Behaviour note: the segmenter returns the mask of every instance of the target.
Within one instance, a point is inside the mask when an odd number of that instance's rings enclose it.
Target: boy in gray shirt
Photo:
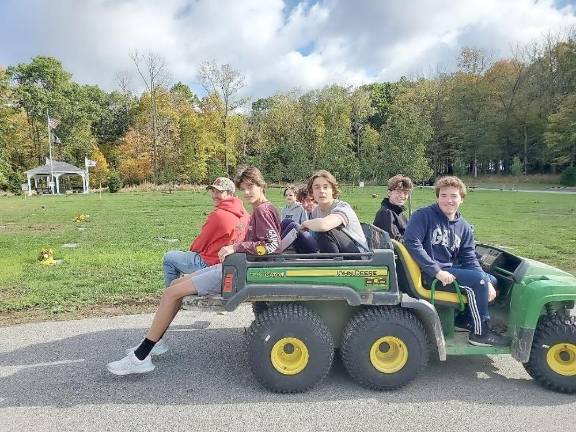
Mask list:
[[[283,208],[281,212],[281,219],[283,223],[294,222],[299,225],[304,221],[308,219],[308,215],[301,203],[296,200],[296,188],[292,186],[289,186],[284,189],[284,196],[286,204]]]
[[[312,213],[312,219],[303,222],[300,226],[300,230],[308,230],[316,232],[318,245],[320,252],[333,253],[349,253],[368,252],[369,250],[360,222],[356,214],[349,204],[337,199],[340,193],[338,183],[332,174],[325,170],[319,170],[308,181],[308,186],[318,206]]]

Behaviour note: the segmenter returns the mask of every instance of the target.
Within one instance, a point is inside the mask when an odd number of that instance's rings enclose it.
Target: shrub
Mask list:
[[[462,177],[466,175],[467,174],[467,170],[465,164],[461,161],[457,161],[452,165],[453,175],[460,177]]]
[[[560,179],[560,183],[565,186],[576,186],[576,167],[567,167],[562,173]]]
[[[160,172],[158,178],[158,182],[161,184],[169,183],[173,183],[177,181],[178,177],[178,175],[175,171],[175,170],[168,168],[166,168]]]
[[[110,193],[115,193],[121,189],[122,187],[122,181],[118,173],[119,172],[113,171],[108,178],[108,188]]]
[[[513,162],[510,169],[512,175],[517,176],[521,175],[523,172],[523,164],[519,157],[517,155],[513,157]]]

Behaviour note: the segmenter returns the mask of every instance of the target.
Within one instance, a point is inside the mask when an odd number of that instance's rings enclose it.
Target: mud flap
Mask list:
[[[402,294],[401,305],[404,308],[413,309],[415,313],[422,322],[426,329],[430,337],[431,342],[434,344],[438,352],[438,357],[440,361],[445,361],[447,356],[446,349],[446,345],[443,333],[440,319],[433,305],[427,301],[422,299],[416,299],[405,294]]]

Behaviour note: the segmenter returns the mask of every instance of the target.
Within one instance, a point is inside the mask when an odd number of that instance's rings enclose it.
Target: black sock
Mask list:
[[[135,356],[140,360],[144,360],[150,353],[156,343],[152,341],[147,338],[146,337],[134,352]]]

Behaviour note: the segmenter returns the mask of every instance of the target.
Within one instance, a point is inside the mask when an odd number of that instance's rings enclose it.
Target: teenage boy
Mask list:
[[[324,253],[363,253],[369,251],[366,239],[357,215],[349,204],[338,199],[340,195],[340,189],[335,177],[329,172],[325,170],[319,170],[312,175],[308,182],[308,189],[318,205],[312,212],[312,218],[303,222],[300,226],[301,231],[314,231],[316,236],[319,252]]]
[[[218,177],[207,189],[211,192],[214,209],[208,216],[198,236],[191,245],[188,251],[168,251],[164,256],[163,263],[165,286],[169,287],[173,281],[183,274],[190,274],[202,269],[219,263],[218,251],[224,246],[234,243],[237,239],[236,234],[244,231],[239,225],[247,226],[250,215],[246,211],[241,200],[235,196],[235,186],[233,181],[225,177]]]
[[[308,191],[308,185],[303,185],[298,189],[297,194],[297,199],[302,205],[306,212],[309,220],[311,219],[313,210],[319,205],[314,201],[312,194]]]
[[[474,345],[483,346],[508,346],[511,339],[491,330],[489,324],[490,318],[488,308],[489,297],[493,297],[494,292],[489,277],[481,268],[475,253],[475,243],[471,227],[458,211],[467,193],[466,187],[460,178],[449,176],[441,178],[435,183],[436,203],[417,210],[409,220],[404,237],[405,245],[424,273],[424,282],[429,285],[435,277],[445,286],[456,280],[467,295],[469,311],[469,326],[472,330],[469,336],[469,342]]]
[[[410,178],[399,174],[389,179],[388,184],[388,190],[387,197],[382,201],[381,206],[375,217],[373,224],[387,232],[394,239],[402,242],[407,223],[407,220],[404,214],[404,205],[413,190],[413,184]]]

